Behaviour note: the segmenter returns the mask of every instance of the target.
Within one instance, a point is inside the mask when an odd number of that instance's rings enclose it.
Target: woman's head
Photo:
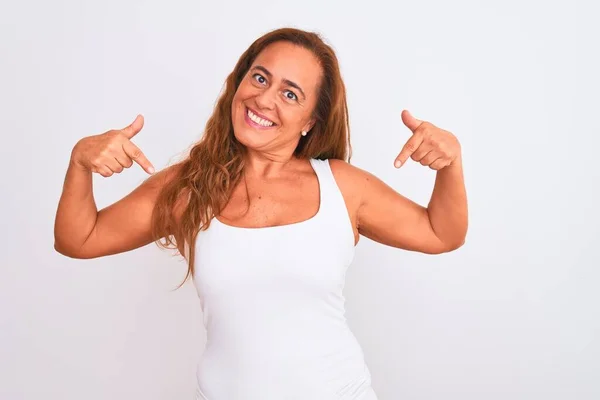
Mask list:
[[[257,151],[267,151],[271,154],[281,153],[285,157],[293,153],[299,142],[302,132],[309,132],[315,123],[314,112],[318,99],[323,73],[319,60],[310,50],[289,42],[280,41],[268,45],[258,54],[240,81],[232,101],[232,121],[235,138],[247,148]]]
[[[193,273],[195,238],[199,231],[207,229],[213,217],[219,214],[241,176],[248,152],[262,152],[278,156],[293,155],[298,158],[341,159],[349,162],[351,154],[346,96],[337,58],[333,50],[315,33],[289,28],[284,28],[267,33],[255,41],[242,55],[226,81],[224,89],[207,124],[202,138],[191,150],[189,156],[181,162],[176,175],[163,189],[157,201],[153,223],[156,241],[165,239],[165,243],[157,243],[163,247],[184,243],[189,246],[188,275]],[[175,218],[175,204],[186,203],[183,212]]]
[[[301,158],[332,158],[349,159],[351,150],[350,145],[345,87],[341,75],[338,61],[333,49],[322,40],[318,34],[291,28],[283,28],[268,33],[254,41],[242,55],[227,80],[225,90],[219,101],[222,110],[231,109],[231,125],[228,132],[218,131],[218,135],[229,134],[231,140],[238,141],[242,148],[251,148],[257,150],[270,150],[295,143],[294,154]],[[273,121],[277,126],[265,129],[251,125],[246,121],[247,109],[258,108],[253,111],[280,121]],[[302,131],[308,132],[305,137],[300,136]]]

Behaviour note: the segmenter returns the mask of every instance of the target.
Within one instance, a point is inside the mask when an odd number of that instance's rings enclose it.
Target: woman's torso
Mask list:
[[[194,280],[201,302],[207,334],[206,348],[198,367],[198,398],[212,400],[233,399],[375,399],[370,384],[370,373],[364,361],[362,350],[348,326],[345,317],[343,290],[347,268],[353,260],[355,245],[355,227],[342,194],[331,170],[329,161],[313,160],[309,162],[317,178],[301,174],[291,193],[263,188],[259,198],[254,198],[244,220],[225,217],[238,215],[246,192],[235,196],[219,218],[213,219],[208,230],[199,233],[196,245],[196,262]]]

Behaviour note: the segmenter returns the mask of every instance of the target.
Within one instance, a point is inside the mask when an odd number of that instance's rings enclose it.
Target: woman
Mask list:
[[[128,127],[81,139],[73,149],[55,221],[55,249],[64,255],[77,258],[91,258],[128,251],[155,241],[163,247],[176,246],[188,261],[188,277],[192,277],[200,296],[207,333],[207,345],[198,368],[197,398],[214,400],[259,399],[376,399],[360,346],[346,324],[342,291],[347,267],[351,263],[360,234],[392,247],[432,254],[452,251],[463,244],[467,228],[467,209],[459,143],[451,133],[402,112],[403,121],[413,134],[395,160],[397,168],[410,158],[438,171],[434,190],[427,209],[410,201],[370,174],[348,163],[350,148],[345,90],[334,51],[315,34],[294,29],[279,29],[256,40],[238,60],[201,138],[184,160],[155,174],[151,163],[130,140],[143,128],[141,115]],[[123,199],[98,212],[92,195],[92,172],[106,177],[130,167],[135,162],[153,175]]]

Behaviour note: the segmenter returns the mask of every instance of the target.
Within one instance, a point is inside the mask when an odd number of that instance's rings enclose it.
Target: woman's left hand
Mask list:
[[[412,137],[408,140],[395,160],[394,165],[398,168],[406,162],[409,157],[425,166],[438,171],[455,163],[460,160],[461,152],[461,147],[459,141],[452,133],[437,127],[429,122],[419,120],[415,118],[405,109],[401,114],[403,122],[412,132]]]

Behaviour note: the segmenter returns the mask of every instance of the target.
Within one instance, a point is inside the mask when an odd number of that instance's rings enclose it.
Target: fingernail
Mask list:
[[[401,166],[401,161],[399,160],[395,160],[394,165],[397,169],[398,168]]]
[[[152,174],[156,171],[155,170],[153,167],[149,167],[148,170],[149,173]]]

